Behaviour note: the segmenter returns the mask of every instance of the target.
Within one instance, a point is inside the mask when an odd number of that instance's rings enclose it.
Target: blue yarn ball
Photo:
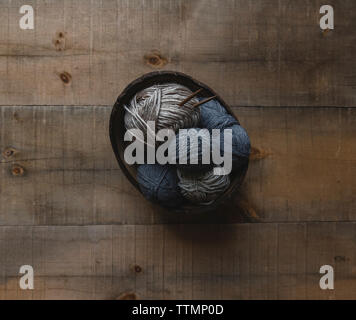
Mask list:
[[[180,192],[178,185],[178,179],[176,169],[174,166],[167,165],[153,164],[143,164],[138,166],[137,174],[137,178],[139,185],[141,191],[145,198],[151,201],[159,204],[166,207],[172,207],[176,208],[180,206],[183,202],[183,198]]]
[[[232,129],[232,163],[233,169],[236,169],[247,162],[250,154],[250,149],[251,149],[249,136],[244,128],[239,125],[235,124],[235,125],[222,129],[220,133],[220,153],[223,154],[224,150],[224,137],[223,130],[228,129]]]
[[[206,128],[210,130],[213,129],[223,129],[232,126],[236,124],[239,125],[239,123],[234,117],[230,115],[227,111],[217,100],[214,99],[200,106],[200,124],[202,128]]]
[[[201,126],[210,129],[208,130],[216,129],[220,129],[220,152],[222,156],[224,152],[224,136],[223,131],[226,129],[232,129],[232,157],[233,169],[235,169],[246,163],[248,159],[250,152],[251,147],[250,144],[250,140],[248,135],[244,128],[240,126],[239,122],[231,115],[227,111],[218,101],[214,99],[200,106],[200,122]]]
[[[182,170],[196,172],[203,172],[211,170],[214,165],[212,155],[212,151],[215,146],[219,147],[220,155],[223,157],[225,151],[224,146],[224,130],[228,129],[232,129],[232,156],[232,168],[235,169],[246,163],[250,153],[250,141],[246,131],[240,125],[236,124],[223,129],[219,129],[220,133],[220,139],[215,143],[210,134],[204,135],[202,139],[200,135],[198,140],[197,137],[193,140],[181,131],[177,134],[175,139],[173,139],[171,143],[175,144],[176,150],[176,159],[177,167]],[[210,151],[210,164],[203,164],[203,146],[207,146]],[[180,150],[184,155],[186,154],[187,163],[182,165],[181,161]],[[194,128],[192,135],[193,136],[201,133],[201,129]],[[182,150],[180,148],[179,139],[182,139],[183,145]],[[197,163],[191,163],[191,158],[195,158]]]

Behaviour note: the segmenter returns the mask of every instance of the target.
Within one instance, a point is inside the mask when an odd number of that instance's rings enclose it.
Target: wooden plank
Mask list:
[[[356,3],[352,0],[334,0],[332,4],[335,11],[335,30],[323,33],[319,25],[319,8],[325,3],[321,0],[256,0],[252,1],[246,0],[141,0],[73,1],[69,0],[43,1],[28,0],[26,4],[33,5],[35,12],[35,30],[23,30],[19,29],[19,9],[23,2],[18,0],[0,2],[0,79],[0,104],[8,105],[112,105],[118,95],[128,83],[146,72],[161,69],[175,70],[185,72],[213,87],[231,105],[246,106],[356,106],[356,76],[356,32]]]
[[[315,294],[322,298],[323,294],[315,281],[316,274],[321,265],[317,266],[321,261],[319,252],[314,252],[314,255],[309,254],[309,260],[307,260],[307,252],[313,251],[317,243],[322,241],[318,239],[309,240],[311,235],[307,232],[308,228],[315,225],[317,229],[327,224],[323,223],[319,224],[279,224],[277,227],[277,258],[278,262],[276,283],[277,287],[276,298],[293,299],[297,296],[305,300],[308,295],[308,286],[302,285],[308,282],[307,266],[309,272],[311,272],[310,280],[309,284]],[[331,257],[331,260],[326,260],[325,264],[333,264],[334,262]],[[347,228],[346,222],[342,227]],[[331,241],[328,241],[329,246]]]
[[[112,226],[0,227],[0,299],[112,299],[116,298],[163,299],[222,299],[354,299],[356,294],[355,269],[355,223],[315,223],[208,225],[190,225]],[[18,283],[20,276],[18,272],[22,264],[31,264],[34,269],[34,290],[20,290]],[[321,290],[319,286],[319,268],[326,264],[333,266],[335,278],[334,290]]]
[[[341,221],[354,220],[356,200],[354,195],[356,191],[355,174],[356,155],[354,145],[356,134],[354,118],[354,111],[350,109],[324,108],[304,109],[300,108],[276,109],[267,110],[263,108],[238,108],[236,112],[249,134],[254,147],[251,164],[243,193],[254,210],[265,221]]]
[[[355,221],[356,207],[356,153],[353,147],[356,134],[356,111],[352,108],[235,108],[236,113],[249,134],[254,147],[247,176],[243,186],[232,202],[217,213],[189,216],[173,214],[148,202],[130,184],[119,168],[111,148],[108,132],[109,107],[48,107],[44,106],[24,107],[9,106],[0,108],[0,149],[2,154],[0,162],[0,225],[67,225],[122,224],[191,223],[228,223],[245,221],[244,215],[256,215],[260,221],[268,222],[285,221]]]

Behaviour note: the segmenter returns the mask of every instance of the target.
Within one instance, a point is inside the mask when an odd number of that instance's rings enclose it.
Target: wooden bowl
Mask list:
[[[158,71],[146,74],[137,79],[129,84],[119,96],[113,107],[110,119],[110,123],[109,130],[112,147],[120,167],[128,179],[136,189],[140,191],[136,177],[137,169],[135,165],[127,165],[124,159],[124,151],[128,143],[124,141],[124,135],[126,131],[124,123],[124,105],[128,105],[136,93],[146,88],[156,84],[171,83],[177,83],[186,86],[193,92],[201,88],[205,89],[198,95],[204,98],[216,95],[216,98],[236,120],[239,121],[233,113],[231,109],[220,96],[216,94],[213,90],[206,85],[196,80],[185,74],[171,71]],[[208,205],[200,204],[187,204],[175,209],[169,210],[179,213],[199,213],[206,212],[218,209],[220,206],[230,200],[233,194],[241,184],[246,174],[248,166],[248,159],[239,171],[230,173],[230,187],[212,203]]]

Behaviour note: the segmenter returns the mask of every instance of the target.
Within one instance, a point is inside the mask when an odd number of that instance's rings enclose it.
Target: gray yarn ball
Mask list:
[[[175,167],[167,165],[151,164],[145,164],[138,166],[137,174],[137,178],[141,192],[142,192],[146,199],[159,204],[166,207],[171,207],[178,208],[182,203],[183,199],[180,193],[178,186],[178,181],[176,169]]]
[[[204,173],[189,173],[185,171],[177,169],[177,173],[179,180],[178,185],[184,198],[185,198],[193,203],[200,204],[210,204],[224,192],[228,188],[230,184],[230,180],[229,175],[215,175],[214,170],[210,170]]]
[[[171,129],[175,132],[181,128],[186,128],[195,127],[199,124],[200,112],[199,107],[193,107],[193,105],[199,102],[198,98],[194,97],[182,106],[178,106],[182,101],[193,93],[185,86],[174,83],[166,83],[168,84],[156,85],[147,88],[137,93],[133,98],[128,106],[125,106],[126,113],[124,119],[126,129],[140,129],[146,136],[147,128],[147,121],[155,121],[155,133],[161,129]]]

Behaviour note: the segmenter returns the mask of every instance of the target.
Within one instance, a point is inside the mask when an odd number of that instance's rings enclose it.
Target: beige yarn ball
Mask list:
[[[174,83],[166,83],[168,84],[156,85],[147,88],[139,92],[134,96],[129,105],[125,106],[126,111],[124,120],[126,129],[140,129],[146,135],[148,121],[154,121],[156,132],[162,129],[171,129],[175,132],[182,128],[196,127],[200,119],[200,111],[199,107],[194,108],[193,105],[200,101],[195,97],[190,100],[182,106],[178,106],[182,101],[192,94],[191,90],[182,85]]]

